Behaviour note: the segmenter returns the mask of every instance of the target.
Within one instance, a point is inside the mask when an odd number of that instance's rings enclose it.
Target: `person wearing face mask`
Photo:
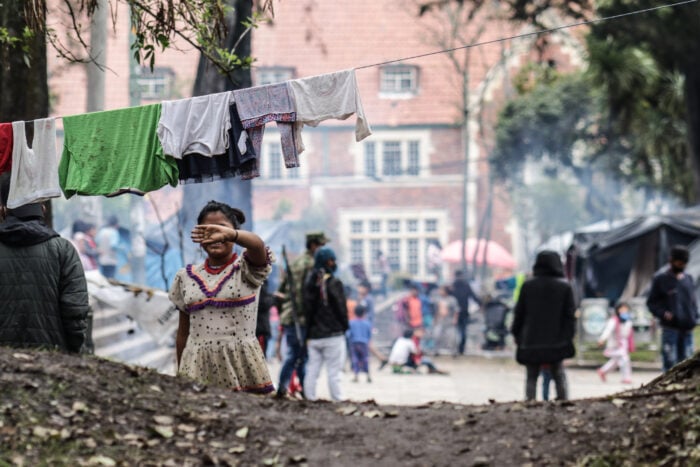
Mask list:
[[[632,384],[629,352],[633,351],[633,329],[632,322],[630,318],[629,307],[627,303],[621,302],[615,307],[613,315],[607,320],[606,325],[598,341],[599,346],[605,345],[604,355],[609,359],[597,372],[603,382],[606,382],[606,374],[617,366],[620,368],[623,384]]]
[[[176,354],[179,374],[203,383],[239,391],[258,393],[271,393],[274,389],[264,355],[256,336],[256,325],[260,288],[270,273],[274,257],[261,238],[252,232],[239,229],[245,221],[244,213],[223,203],[211,201],[201,211],[191,235],[193,241],[202,245],[207,257],[203,264],[189,265],[177,272],[169,293],[169,298],[180,312],[176,341]],[[245,249],[240,257],[233,250],[234,243]]]
[[[324,246],[316,250],[314,257],[314,269],[305,282],[303,293],[304,306],[307,316],[307,342],[308,362],[303,386],[306,398],[312,400],[317,400],[316,385],[322,365],[326,366],[330,396],[336,402],[344,399],[341,386],[341,372],[346,356],[346,348],[345,333],[349,326],[344,285],[334,274],[337,268],[335,253],[331,248]]]
[[[672,247],[669,259],[669,268],[656,274],[653,279],[650,291],[647,300],[647,305],[651,313],[659,320],[662,327],[662,344],[661,351],[663,371],[667,371],[676,364],[692,355],[693,351],[693,330],[698,320],[698,311],[695,294],[693,277],[684,272],[689,260],[689,251],[685,246],[677,245]]]

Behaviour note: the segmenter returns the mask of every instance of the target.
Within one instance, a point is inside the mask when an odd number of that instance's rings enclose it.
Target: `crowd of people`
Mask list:
[[[345,400],[341,375],[348,364],[354,381],[372,381],[369,359],[372,354],[379,360],[379,371],[387,366],[397,374],[419,372],[422,367],[429,374],[445,374],[429,356],[447,353],[457,357],[466,353],[472,307],[478,307],[485,314],[484,350],[503,349],[509,332],[514,337],[516,361],[526,368],[525,399],[534,400],[540,375],[543,380],[543,397],[548,398],[550,381],[554,381],[558,400],[570,397],[563,362],[575,354],[576,308],[573,289],[565,278],[560,254],[544,250],[537,255],[530,278],[519,281],[513,293],[512,327],[505,324],[511,306],[490,287],[479,295],[463,272],[457,271],[453,282],[430,290],[414,282],[393,307],[397,335],[386,356],[373,342],[376,313],[371,287],[366,281],[351,289],[337,277],[337,256],[322,231],[306,234],[306,251],[289,263],[283,250],[285,276],[277,290],[270,290],[268,279],[277,258],[256,233],[242,229],[245,219],[243,212],[224,203],[210,201],[200,212],[190,238],[207,254],[203,264],[189,264],[177,272],[168,294],[179,313],[176,346],[177,373],[201,382],[240,391],[316,400],[318,380],[324,367],[330,396],[335,401]],[[109,258],[119,220],[112,219],[97,233],[94,225],[76,222],[71,243],[46,225],[42,204],[36,203],[9,210],[5,205],[9,187],[8,177],[0,177],[0,301],[4,304],[0,316],[0,344],[24,347],[38,347],[84,353],[88,342],[88,296],[84,270],[99,268],[107,278],[114,270]],[[692,332],[698,320],[694,280],[684,271],[690,259],[687,247],[676,246],[671,249],[668,268],[654,276],[646,305],[662,326],[662,356],[664,372],[692,354],[693,346]],[[619,367],[623,383],[631,382],[630,352],[634,351],[633,330],[628,303],[620,302],[614,308],[598,341],[609,361],[597,370],[603,382],[615,367]],[[272,353],[283,360],[276,382],[271,375],[266,357]],[[387,297],[386,282],[378,292]],[[279,330],[270,321],[278,316]],[[234,249],[235,244],[243,250],[239,256]]]

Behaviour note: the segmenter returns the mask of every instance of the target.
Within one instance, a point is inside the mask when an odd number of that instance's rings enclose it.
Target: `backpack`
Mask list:
[[[631,353],[635,351],[634,330],[634,328],[632,327],[628,336],[627,335],[628,353]],[[621,325],[620,319],[616,319],[616,324],[615,331],[618,336],[620,331]]]

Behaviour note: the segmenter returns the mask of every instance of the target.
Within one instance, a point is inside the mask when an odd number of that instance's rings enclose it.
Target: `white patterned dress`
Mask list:
[[[258,304],[258,295],[260,287],[271,271],[271,265],[275,260],[268,249],[266,265],[259,267],[250,264],[245,253],[216,274],[208,272],[204,264],[187,266],[177,272],[168,296],[179,310],[186,312],[190,319],[190,329],[186,345],[182,353],[178,373],[204,383],[246,392],[267,393],[272,391],[273,387],[266,361],[255,334]]]

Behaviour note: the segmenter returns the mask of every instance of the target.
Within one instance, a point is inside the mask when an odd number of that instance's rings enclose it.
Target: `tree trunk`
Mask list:
[[[21,47],[12,48],[8,47],[0,49],[0,122],[27,121],[47,117],[49,110],[47,75],[46,44],[43,36],[37,35],[30,40],[24,52]],[[3,0],[0,10],[0,27],[6,28],[11,36],[20,37],[27,24],[24,12],[25,0]],[[46,206],[47,210],[46,217],[47,224],[52,225],[51,203],[47,201]]]
[[[684,70],[685,78],[684,86],[687,121],[688,147],[693,175],[693,193],[694,199],[685,200],[695,205],[700,199],[700,69],[694,63]]]
[[[29,41],[27,55],[31,68],[25,62],[25,54],[20,47],[3,49],[0,65],[0,120],[6,122],[44,118],[48,115],[48,93],[46,59],[46,45],[43,36],[38,36]],[[24,28],[27,24],[24,13],[25,0],[4,0],[0,9],[0,26],[8,29],[10,35],[20,37]]]
[[[214,182],[203,184],[187,184],[183,186],[183,203],[180,215],[180,224],[186,237],[195,224],[197,216],[200,211],[208,201],[213,200],[224,202],[243,211],[246,217],[245,230],[253,230],[252,219],[252,184],[250,180],[245,181],[237,178],[230,178]],[[252,82],[250,69],[238,69],[228,75],[222,74],[202,56],[199,62],[193,93],[196,96],[250,87]],[[252,15],[252,2],[245,0],[229,0],[228,3],[236,9],[228,20],[228,34],[225,40],[225,47],[230,50],[246,29],[240,22]],[[236,52],[240,57],[249,56],[251,52],[251,35],[249,32],[238,45]],[[185,240],[183,255],[186,264],[195,261],[197,253],[195,244]]]

